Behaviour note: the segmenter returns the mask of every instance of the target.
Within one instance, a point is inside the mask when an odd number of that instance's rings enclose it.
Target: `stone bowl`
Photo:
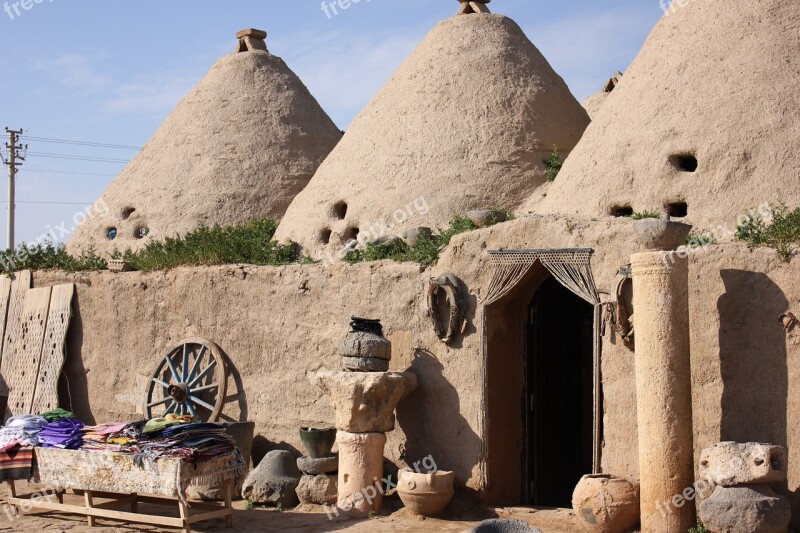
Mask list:
[[[407,469],[401,469],[398,473],[398,482],[397,491],[405,507],[414,514],[427,517],[431,517],[439,514],[445,509],[452,499],[454,494],[454,472],[439,471],[434,473],[417,473]]]
[[[540,530],[531,528],[527,523],[521,520],[503,519],[490,519],[482,522],[477,526],[469,531],[472,533],[542,533]]]
[[[320,459],[330,457],[333,446],[335,444],[337,432],[336,428],[328,428],[320,429],[305,427],[300,429],[300,438],[310,457],[314,459]]]
[[[640,245],[644,250],[653,251],[665,251],[674,250],[678,247],[685,244],[693,226],[687,224],[660,219],[655,219],[649,218],[636,221],[634,224],[634,228],[637,234],[637,239]]]

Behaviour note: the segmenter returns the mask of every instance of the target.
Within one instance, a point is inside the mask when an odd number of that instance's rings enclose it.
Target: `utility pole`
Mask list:
[[[22,129],[18,130],[12,130],[6,127],[6,131],[10,137],[6,147],[9,151],[9,158],[5,163],[9,168],[8,199],[8,215],[7,238],[7,246],[9,250],[15,250],[15,183],[16,175],[25,158],[17,153],[26,148],[19,144],[19,136],[25,132]]]

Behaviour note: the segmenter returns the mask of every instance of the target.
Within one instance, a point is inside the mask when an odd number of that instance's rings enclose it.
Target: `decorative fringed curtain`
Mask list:
[[[487,486],[486,471],[488,424],[488,380],[486,375],[488,368],[488,349],[487,308],[509,294],[539,262],[565,287],[594,307],[593,392],[593,473],[599,473],[601,448],[600,427],[602,414],[600,396],[601,377],[600,364],[602,309],[591,266],[592,249],[551,249],[540,250],[489,251],[490,263],[493,273],[487,293],[483,298],[482,324],[483,328],[483,362],[482,375],[484,386],[482,433],[483,459],[482,478],[483,486]]]

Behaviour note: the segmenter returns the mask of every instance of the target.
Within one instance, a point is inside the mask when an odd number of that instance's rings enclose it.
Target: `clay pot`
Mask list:
[[[408,510],[415,514],[427,517],[432,517],[442,512],[451,500],[454,494],[454,472],[439,471],[434,473],[416,473],[407,469],[401,469],[398,474],[399,479],[397,489],[400,498]]]
[[[300,428],[300,436],[301,440],[308,453],[309,457],[316,459],[326,458],[331,456],[331,451],[335,442],[337,432],[336,428],[314,429],[316,428]]]
[[[604,474],[585,475],[578,484],[573,494],[573,508],[585,530],[590,533],[620,533],[628,531],[635,527],[640,521],[640,511],[639,486],[620,478]]]

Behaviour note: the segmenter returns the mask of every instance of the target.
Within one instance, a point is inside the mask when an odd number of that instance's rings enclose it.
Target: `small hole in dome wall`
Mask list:
[[[617,217],[631,217],[634,212],[632,206],[612,206],[609,211],[610,215]]]
[[[107,228],[105,234],[105,235],[108,240],[113,240],[117,238],[118,232],[117,228]]]
[[[149,228],[145,227],[138,227],[134,232],[134,237],[137,239],[142,239],[146,237],[149,233]]]
[[[125,220],[129,219],[132,214],[136,211],[136,209],[132,207],[127,207],[122,210],[121,217],[124,221]]]
[[[666,205],[666,211],[670,218],[685,218],[688,214],[688,206],[686,202],[674,202]]]
[[[333,210],[334,215],[337,219],[342,220],[346,217],[348,209],[347,203],[343,201],[339,201],[334,205]]]
[[[342,237],[343,241],[346,243],[352,240],[357,239],[360,232],[359,228],[348,228],[343,232]]]
[[[670,161],[673,166],[680,171],[685,172],[693,173],[697,171],[699,164],[697,158],[691,154],[677,154],[670,157]]]
[[[320,239],[319,239],[321,244],[326,244],[326,245],[330,243],[330,241],[332,233],[331,229],[327,228],[323,229],[320,233]]]

